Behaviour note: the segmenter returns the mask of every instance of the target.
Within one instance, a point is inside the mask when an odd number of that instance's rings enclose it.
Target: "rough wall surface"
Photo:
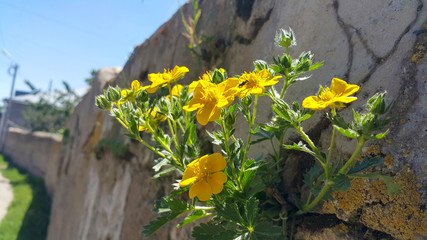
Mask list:
[[[393,160],[387,167],[389,174],[395,174],[407,163],[416,176],[414,184],[422,184],[415,190],[419,193],[417,206],[409,205],[419,214],[426,202],[427,176],[426,172],[427,142],[426,93],[427,60],[425,56],[427,19],[427,0],[374,0],[354,1],[332,0],[319,1],[299,0],[257,0],[253,1],[235,0],[203,0],[200,5],[203,12],[199,27],[200,33],[214,38],[206,60],[210,66],[221,66],[228,70],[230,75],[252,70],[252,60],[259,59],[269,60],[281,51],[272,42],[276,29],[291,27],[295,32],[299,44],[291,52],[296,55],[305,50],[311,50],[315,55],[317,61],[325,61],[324,67],[314,72],[312,79],[294,84],[287,94],[287,99],[301,102],[303,98],[317,92],[319,84],[328,85],[334,76],[362,86],[357,96],[359,100],[350,107],[360,109],[368,97],[379,91],[388,90],[390,98],[396,100],[390,114],[395,117],[390,134],[385,140],[375,143],[381,146],[380,154],[389,156]],[[151,180],[151,156],[138,145],[126,140],[130,147],[131,157],[120,160],[107,151],[95,154],[97,143],[102,139],[123,138],[123,129],[104,112],[100,112],[94,105],[94,97],[99,94],[105,82],[113,78],[119,70],[106,69],[99,72],[93,88],[78,106],[69,124],[70,136],[58,165],[58,183],[55,193],[48,239],[141,239],[141,226],[146,224],[156,216],[151,212],[154,201],[171,188],[168,181],[161,182]],[[135,78],[148,85],[147,74],[177,65],[190,67],[190,72],[183,82],[195,81],[205,69],[198,68],[197,59],[186,49],[187,39],[181,34],[185,31],[178,12],[144,43],[136,48],[123,69],[111,84],[126,86]],[[399,239],[415,239],[421,235],[426,235],[427,229],[418,229],[413,236],[388,228],[394,224],[407,225],[404,219],[397,219],[386,226],[379,219],[388,215],[377,214],[377,219],[354,219],[369,228],[385,232]],[[322,127],[315,140],[326,147],[332,126],[321,124],[325,116],[320,111],[305,126],[307,130]],[[173,223],[161,230],[153,239],[189,239],[188,231],[176,230]],[[340,138],[337,153],[348,154],[355,143]],[[370,204],[380,213],[393,206],[379,200]],[[272,116],[268,107],[261,108],[257,118],[261,122]],[[339,213],[344,211],[337,203],[329,208],[339,217],[345,219]],[[268,146],[260,144],[252,153],[263,152]],[[191,9],[186,5],[183,12],[188,15]],[[342,112],[347,118],[351,111],[347,109]],[[242,126],[237,132],[244,132],[246,128]],[[260,103],[268,106],[268,101]]]
[[[62,146],[62,136],[57,134],[38,132],[32,132],[18,128],[9,128],[6,138],[4,149],[4,153],[11,157],[15,163],[22,167],[34,175],[43,178],[45,181],[45,185],[48,193],[52,196],[56,185],[56,177],[55,170],[57,167],[57,159],[59,159]]]

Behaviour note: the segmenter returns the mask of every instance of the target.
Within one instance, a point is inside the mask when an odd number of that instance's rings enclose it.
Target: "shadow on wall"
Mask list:
[[[14,164],[12,162],[9,157],[4,157],[7,167],[3,172],[3,175],[9,180],[14,192],[14,198],[8,209],[8,213],[3,220],[0,226],[0,233],[4,230],[9,231],[2,228],[12,228],[21,226],[15,239],[24,240],[45,240],[47,237],[47,230],[48,228],[52,201],[45,188],[43,179],[32,176],[25,170]]]

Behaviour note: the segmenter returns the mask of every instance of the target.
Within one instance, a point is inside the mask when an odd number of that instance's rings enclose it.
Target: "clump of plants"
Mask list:
[[[181,215],[187,215],[178,227],[206,217],[206,222],[194,227],[192,235],[195,239],[205,240],[214,239],[287,239],[291,233],[287,228],[287,222],[290,217],[311,212],[323,201],[331,198],[330,191],[344,191],[351,187],[350,178],[383,178],[391,195],[400,189],[391,179],[376,172],[364,173],[370,168],[382,164],[383,160],[378,158],[356,161],[359,152],[368,140],[383,138],[387,133],[382,130],[391,120],[382,116],[391,108],[385,101],[386,92],[376,94],[367,101],[365,113],[353,111],[353,120],[347,123],[339,114],[338,110],[358,99],[353,96],[360,88],[335,77],[329,87],[320,86],[318,94],[305,98],[302,104],[296,102],[288,103],[283,100],[287,90],[295,83],[308,79],[307,73],[322,66],[319,62],[315,63],[311,52],[303,52],[296,58],[291,57],[288,49],[297,43],[293,31],[280,29],[276,34],[275,43],[286,51],[283,55],[273,58],[272,65],[262,60],[256,60],[252,71],[229,77],[225,69],[215,69],[202,75],[199,79],[186,87],[177,83],[190,70],[186,67],[176,67],[147,75],[151,85],[143,86],[135,79],[128,90],[110,87],[101,95],[96,97],[96,104],[99,108],[107,110],[128,130],[127,136],[140,142],[158,157],[154,160],[155,179],[173,173],[178,177],[173,191],[156,203],[154,211],[161,216],[143,228],[146,235],[151,235],[163,225]],[[285,203],[284,194],[272,190],[281,182],[282,154],[288,150],[296,150],[310,154],[317,162],[305,175],[304,183],[310,189],[309,194],[300,196],[293,200],[296,206]],[[317,111],[328,109],[327,115],[333,126],[333,130],[329,149],[320,149],[300,125]],[[357,139],[354,153],[347,159],[333,155],[336,134]],[[203,154],[201,150],[201,138],[197,129],[197,125],[216,124],[218,130],[206,133],[221,150],[211,154]],[[256,122],[258,101],[262,97],[270,99],[274,116],[268,123]],[[270,141],[274,154],[263,157],[247,155],[251,146],[261,141]],[[242,139],[235,135],[236,119],[240,114],[248,124],[247,137]],[[287,131],[296,131],[301,137],[302,141],[288,145],[283,144]],[[143,141],[142,134],[150,134],[152,142]],[[160,89],[166,89],[168,95],[153,94]],[[282,88],[276,88],[280,81]]]

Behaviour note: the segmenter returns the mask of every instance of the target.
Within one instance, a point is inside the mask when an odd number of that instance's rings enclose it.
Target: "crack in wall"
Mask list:
[[[423,2],[420,0],[418,0],[418,5],[416,11],[416,16],[408,25],[397,38],[395,42],[389,52],[384,55],[384,57],[380,57],[376,55],[372,49],[368,45],[367,40],[362,37],[360,29],[353,26],[349,23],[344,22],[340,16],[338,12],[339,6],[339,0],[334,0],[334,7],[338,23],[341,27],[345,33],[349,44],[349,56],[353,57],[353,44],[351,44],[351,35],[348,29],[352,29],[356,34],[366,51],[371,54],[374,59],[374,64],[373,66],[363,79],[360,80],[359,84],[363,84],[367,82],[375,71],[395,53],[397,49],[399,44],[404,36],[410,31],[415,24],[419,17],[419,13],[420,13],[423,7]],[[348,67],[346,74],[346,78],[351,70],[352,63],[353,59],[349,59],[347,64],[347,68],[350,63],[350,70]]]
[[[333,6],[336,17],[337,22],[342,30],[343,30],[345,35],[347,39],[348,48],[349,48],[348,54],[347,69],[344,75],[344,78],[348,79],[349,77],[350,72],[353,65],[353,55],[354,47],[351,41],[351,36],[350,29],[351,27],[342,20],[338,13],[339,4],[338,0],[334,0],[333,2]]]

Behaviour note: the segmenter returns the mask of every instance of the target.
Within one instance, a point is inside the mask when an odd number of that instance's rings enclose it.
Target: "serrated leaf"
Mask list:
[[[181,227],[186,225],[197,220],[206,216],[212,215],[210,214],[212,213],[207,213],[202,210],[197,210],[188,215],[183,221],[183,222],[177,225],[178,228],[182,228]]]
[[[358,138],[360,136],[359,133],[349,128],[347,129],[342,128],[336,125],[334,125],[332,126],[342,134],[345,136],[346,136],[350,138]]]
[[[323,168],[319,165],[317,164],[310,168],[310,169],[304,176],[304,183],[311,188],[312,188],[314,181],[315,177],[318,176],[322,169]]]
[[[175,199],[166,199],[164,198],[160,201],[156,202],[156,206],[155,211],[164,213],[166,212],[168,213],[150,222],[148,225],[144,226],[144,231],[142,232],[148,236],[151,235],[161,227],[168,222],[174,219],[180,215],[188,211],[188,204],[185,202],[181,200]]]
[[[159,172],[152,177],[152,179],[156,179],[167,174],[172,172],[178,169],[174,167],[172,167],[167,169],[166,169],[160,172]]]
[[[247,191],[246,194],[247,197],[251,197],[260,192],[265,190],[266,186],[265,185],[260,178],[254,178],[250,185],[249,186]]]
[[[384,160],[383,158],[378,158],[374,157],[376,158],[364,158],[362,162],[359,162],[357,161],[354,166],[349,170],[347,174],[352,174],[362,172],[366,170],[375,166],[379,166],[379,165],[383,164]]]
[[[271,222],[258,222],[254,227],[254,232],[263,236],[275,237],[280,236],[282,235],[282,231],[281,227],[273,225]],[[260,239],[262,239],[261,237]]]
[[[331,179],[332,182],[333,180],[333,184],[331,185],[331,189],[335,191],[345,191],[351,188],[351,185],[349,177],[345,175],[338,175]]]
[[[250,198],[250,199],[246,201],[245,205],[245,209],[244,211],[246,218],[248,227],[252,227],[254,223],[258,216],[259,207],[258,209],[258,207],[259,201],[253,197]]]
[[[218,207],[216,208],[218,215],[224,218],[239,224],[241,225],[245,225],[246,224],[242,216],[241,215],[237,205],[235,202],[226,202],[222,208]]]
[[[157,230],[168,222],[172,220],[178,216],[180,214],[178,213],[170,213],[166,215],[160,217],[155,220],[151,221],[150,222],[148,225],[144,226],[144,230],[142,233],[148,236],[152,235]]]
[[[223,226],[214,224],[210,222],[206,223],[202,223],[198,226],[194,227],[192,234],[192,238],[193,237],[197,240],[214,240],[218,239],[217,236],[221,234],[223,232],[227,232],[227,230],[225,230]],[[233,238],[228,238],[230,239],[232,239]],[[226,239],[228,239],[227,238],[223,238]]]
[[[155,160],[155,166],[154,164],[153,169],[157,172],[164,166],[168,165],[169,164],[169,160],[166,158],[160,158]]]

